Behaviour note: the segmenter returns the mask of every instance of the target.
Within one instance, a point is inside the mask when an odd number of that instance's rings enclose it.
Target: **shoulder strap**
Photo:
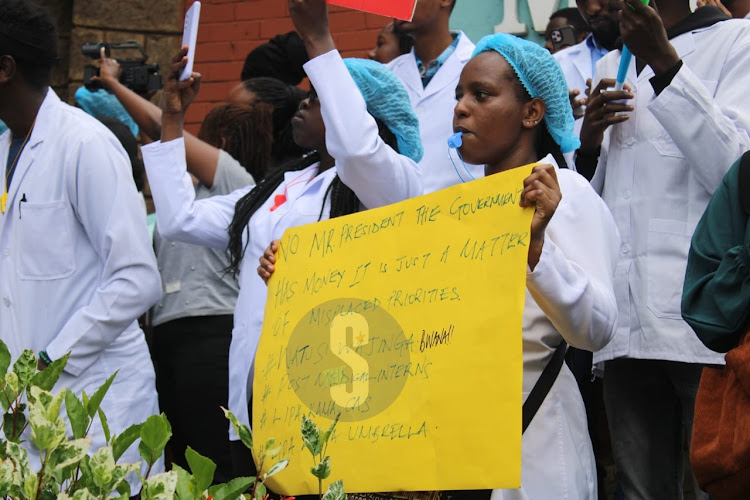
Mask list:
[[[741,206],[746,215],[750,215],[750,151],[747,151],[742,157],[740,161],[738,186]]]
[[[545,367],[540,377],[532,389],[529,395],[523,405],[522,412],[522,433],[526,430],[536,414],[555,381],[559,373],[564,362],[567,346],[566,341],[562,340],[556,349],[552,357]]]

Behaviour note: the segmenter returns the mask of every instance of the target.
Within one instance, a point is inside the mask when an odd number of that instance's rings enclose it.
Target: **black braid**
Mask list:
[[[273,193],[283,181],[285,173],[289,171],[302,170],[320,160],[320,155],[316,152],[273,171],[246,195],[237,202],[233,219],[228,229],[230,240],[228,249],[230,254],[230,263],[227,270],[237,275],[246,247],[242,242],[242,236],[247,227],[251,217]],[[361,204],[355,193],[336,175],[324,194],[323,200],[318,220],[322,220],[326,200],[330,193],[331,199],[330,219],[358,212]],[[395,151],[399,152],[396,137],[381,120],[375,119],[379,129],[379,134],[383,141]]]
[[[539,158],[543,158],[551,153],[560,168],[569,168],[560,147],[552,137],[547,128],[546,124],[542,123],[540,127],[541,131],[537,134],[536,149]]]
[[[236,276],[239,272],[239,268],[247,246],[243,244],[243,233],[248,227],[249,221],[252,216],[267,200],[283,181],[286,172],[302,170],[312,165],[320,160],[320,155],[316,152],[297,160],[294,160],[279,168],[274,170],[236,203],[233,219],[228,228],[229,238],[228,248],[230,261],[226,271],[231,272]]]

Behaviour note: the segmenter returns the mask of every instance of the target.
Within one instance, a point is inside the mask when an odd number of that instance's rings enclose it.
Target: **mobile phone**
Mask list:
[[[576,38],[576,31],[574,27],[570,25],[553,29],[550,32],[550,38],[555,51],[575,45],[577,43]]]
[[[188,45],[187,63],[179,75],[179,80],[184,81],[189,79],[192,73],[195,55],[198,28],[200,15],[201,1],[195,1],[191,6],[186,13],[183,33],[182,46]]]

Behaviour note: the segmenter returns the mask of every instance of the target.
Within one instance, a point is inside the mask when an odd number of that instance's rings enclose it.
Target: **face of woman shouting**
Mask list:
[[[535,149],[535,139],[538,126],[543,126],[542,119],[546,108],[542,100],[529,98],[509,63],[498,52],[488,51],[476,56],[465,66],[456,89],[457,103],[454,110],[453,126],[454,132],[461,132],[463,144],[459,149],[465,161],[474,164],[486,164],[486,175],[538,161]]]

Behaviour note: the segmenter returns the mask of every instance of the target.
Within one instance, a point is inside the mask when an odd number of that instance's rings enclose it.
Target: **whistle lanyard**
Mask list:
[[[9,181],[15,170],[18,162],[34,128],[35,120],[34,120],[21,145],[13,161],[6,169],[6,173],[4,181],[3,192],[0,198],[0,211],[5,215],[8,195]]]

